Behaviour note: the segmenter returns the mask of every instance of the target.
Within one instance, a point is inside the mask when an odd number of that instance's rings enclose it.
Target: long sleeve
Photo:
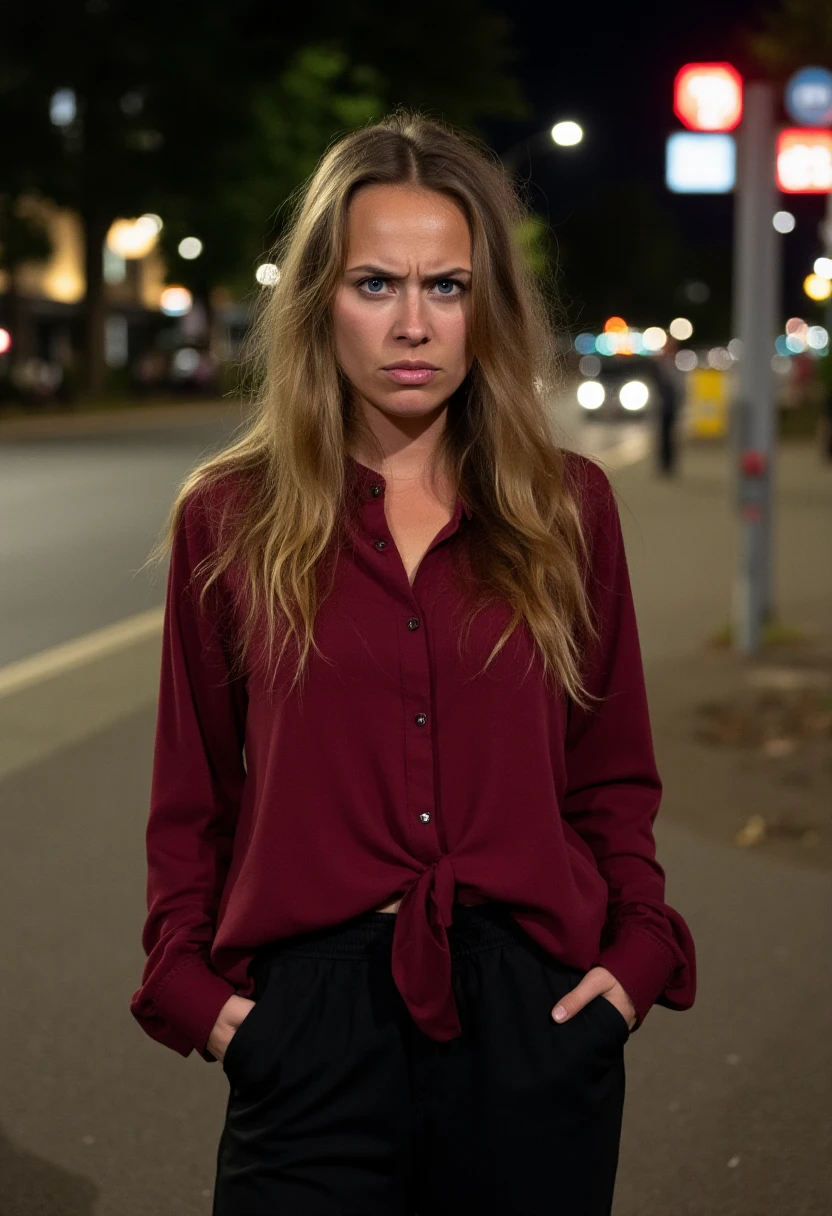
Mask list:
[[[653,826],[662,796],[662,783],[656,767],[637,624],[618,510],[607,475],[596,465],[587,460],[584,499],[591,538],[590,596],[600,634],[587,657],[584,678],[589,692],[604,699],[585,712],[570,700],[566,737],[567,785],[562,814],[590,847],[609,890],[607,921],[596,964],[606,967],[624,987],[635,1004],[639,1026],[653,1003],[681,1011],[693,1005],[696,985],[695,946],[683,917],[665,903],[665,873],[657,860]]]
[[[211,967],[209,956],[217,914],[230,861],[236,822],[245,777],[244,750],[247,697],[243,680],[230,678],[227,650],[215,609],[200,611],[194,568],[209,551],[210,536],[203,496],[198,493],[187,502],[173,542],[168,575],[150,807],[146,833],[147,867],[147,917],[141,939],[147,958],[140,987],[133,995],[129,1009],[148,1035],[186,1056],[195,1048],[209,1063],[216,1058],[206,1049],[207,1039],[221,1008],[235,989]],[[209,593],[209,604],[221,602]]]

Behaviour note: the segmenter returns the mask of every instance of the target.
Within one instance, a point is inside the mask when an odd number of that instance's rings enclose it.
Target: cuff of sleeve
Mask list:
[[[667,949],[651,934],[638,929],[624,929],[610,944],[601,951],[594,965],[606,968],[622,986],[630,997],[636,1010],[637,1021],[632,1028],[633,1032],[639,1028],[650,1009],[669,984],[676,967],[675,960]]]
[[[200,959],[192,959],[172,972],[160,993],[154,997],[152,1004],[156,1013],[175,1033],[181,1044],[175,1047],[185,1056],[194,1048],[207,1062],[216,1062],[216,1057],[207,1050],[207,1041],[222,1007],[237,990]]]

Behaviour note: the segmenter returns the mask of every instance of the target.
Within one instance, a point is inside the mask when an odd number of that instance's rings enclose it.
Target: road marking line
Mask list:
[[[0,668],[0,699],[124,649],[154,636],[161,631],[164,619],[164,607],[158,607],[143,612]]]

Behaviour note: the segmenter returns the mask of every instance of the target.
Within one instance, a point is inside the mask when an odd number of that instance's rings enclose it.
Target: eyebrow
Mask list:
[[[379,277],[398,282],[407,276],[394,274],[377,266],[365,264],[348,268],[346,274],[361,271]],[[459,274],[471,274],[471,269],[464,267],[456,267],[422,277],[423,282],[434,280],[439,280]]]

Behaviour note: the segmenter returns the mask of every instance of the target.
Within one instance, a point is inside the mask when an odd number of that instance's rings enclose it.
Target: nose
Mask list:
[[[424,343],[430,339],[430,330],[427,312],[428,305],[423,293],[417,285],[400,291],[394,327],[393,337],[405,339],[413,345]]]

